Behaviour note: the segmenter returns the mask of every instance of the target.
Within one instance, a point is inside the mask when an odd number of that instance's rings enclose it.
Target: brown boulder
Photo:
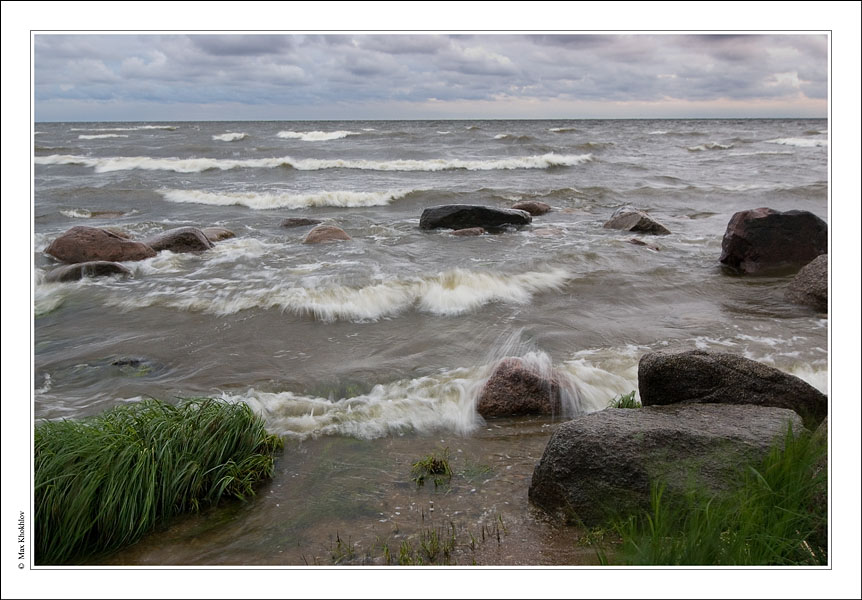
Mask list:
[[[314,227],[307,235],[303,241],[303,243],[309,244],[333,241],[347,241],[352,239],[346,232],[337,226],[324,224]]]
[[[480,392],[477,404],[477,409],[480,415],[486,418],[528,415],[552,415],[561,413],[561,387],[557,378],[552,374],[542,372],[519,358],[504,358],[498,364]]]
[[[666,235],[672,233],[666,227],[656,221],[644,212],[640,210],[629,207],[623,207],[614,212],[614,213],[608,221],[604,224],[604,228],[608,228],[655,235]]]
[[[150,238],[145,242],[151,247],[158,252],[166,250],[176,253],[182,253],[207,250],[213,248],[213,244],[206,236],[201,229],[194,227],[182,227],[169,230],[163,233]]]
[[[795,272],[821,254],[828,253],[828,225],[820,218],[808,211],[793,210],[782,212],[767,208],[760,208],[735,213],[729,222],[722,241],[721,263],[739,272],[747,274],[775,274]]]
[[[225,228],[219,227],[209,227],[207,228],[202,228],[201,231],[210,242],[217,242],[236,237],[235,233]]]
[[[785,292],[785,299],[795,303],[810,306],[821,312],[828,312],[828,254],[822,254],[802,268],[791,282]]]
[[[474,228],[469,228],[451,231],[451,235],[462,236],[466,237],[471,236],[480,236],[486,233],[485,229],[481,227],[472,227]]]
[[[122,265],[115,262],[105,261],[91,261],[63,266],[54,269],[45,276],[44,282],[65,282],[76,281],[86,277],[97,277],[113,275],[117,274],[125,276],[131,276],[131,271]]]
[[[522,210],[527,212],[533,216],[537,216],[545,214],[552,210],[551,206],[543,202],[537,201],[522,201],[513,205],[511,208],[517,210]]]
[[[315,219],[308,218],[302,217],[292,217],[290,218],[286,218],[281,221],[280,226],[285,228],[289,228],[305,226],[316,225],[321,223],[322,221]]]
[[[112,232],[97,228],[82,226],[75,226],[57,238],[46,248],[45,253],[63,262],[70,263],[78,263],[96,261],[120,262],[141,260],[155,256],[157,252],[145,243],[126,239]]]

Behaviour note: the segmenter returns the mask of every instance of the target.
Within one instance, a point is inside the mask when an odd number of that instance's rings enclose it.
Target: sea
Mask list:
[[[700,349],[738,354],[797,376],[829,393],[828,316],[783,299],[792,276],[746,277],[725,271],[718,262],[723,234],[734,212],[760,207],[807,210],[828,221],[828,132],[826,119],[730,120],[517,120],[36,123],[34,127],[33,286],[34,336],[33,412],[36,421],[81,418],[152,396],[167,401],[204,396],[248,404],[286,444],[273,477],[252,500],[225,504],[179,520],[168,530],[103,560],[107,564],[252,565],[386,564],[397,559],[396,547],[418,548],[430,531],[455,530],[452,564],[588,564],[596,557],[575,531],[550,520],[526,502],[530,475],[554,429],[565,420],[606,407],[615,397],[637,390],[637,360],[648,351]],[[43,277],[59,264],[43,251],[59,235],[76,225],[117,228],[137,240],[181,226],[224,227],[237,234],[202,253],[161,253],[145,261],[123,263],[133,275],[48,284]],[[574,393],[558,416],[485,420],[475,411],[476,396],[498,360],[515,355],[564,379]],[[423,209],[440,204],[476,204],[504,208],[526,200],[546,202],[553,210],[520,227],[468,238],[418,227]],[[642,209],[673,232],[664,236],[641,235],[602,227],[624,205]],[[412,463],[433,452],[448,454],[455,474],[447,485],[419,487],[410,477]],[[336,225],[349,233],[350,241],[304,245],[308,227],[281,228],[287,217],[308,217]]]

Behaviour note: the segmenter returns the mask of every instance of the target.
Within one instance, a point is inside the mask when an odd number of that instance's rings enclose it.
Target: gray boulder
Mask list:
[[[281,221],[280,226],[284,228],[289,228],[307,226],[316,225],[322,223],[322,220],[303,217],[289,217],[291,218],[286,218]]]
[[[809,306],[820,312],[828,312],[828,254],[822,254],[803,267],[791,282],[785,292],[785,299],[791,302]]]
[[[214,247],[213,243],[206,236],[201,229],[194,227],[182,227],[169,230],[145,240],[148,245],[158,252],[166,250],[176,253],[180,253],[202,251],[210,249]]]
[[[808,428],[814,429],[828,413],[828,400],[825,395],[799,378],[763,364],[734,354],[695,350],[681,353],[651,352],[641,356],[638,368],[638,386],[643,406],[685,403],[745,404],[785,408],[796,412]]]
[[[457,230],[478,227],[488,229],[499,229],[509,225],[518,226],[529,224],[533,218],[528,212],[520,210],[496,208],[477,205],[454,204],[456,205],[443,205],[426,208],[420,218],[420,229],[448,228]]]
[[[608,409],[580,416],[559,426],[551,438],[533,474],[528,496],[533,504],[572,523],[600,524],[610,517],[637,513],[649,509],[652,483],[662,481],[665,485],[665,497],[681,497],[692,485],[710,494],[731,490],[741,465],[761,460],[788,431],[788,426],[801,432],[802,427],[799,417],[792,411],[780,408],[733,405],[698,404],[691,405],[654,406],[637,409]]]
[[[122,265],[114,262],[106,261],[90,261],[56,268],[46,274],[44,282],[65,282],[76,281],[86,277],[98,277],[114,275],[131,276],[131,271]]]
[[[604,228],[614,229],[656,235],[666,235],[672,233],[666,227],[659,223],[643,211],[630,207],[622,207],[613,213],[610,219],[604,224]]]
[[[75,226],[67,231],[57,238],[45,249],[45,253],[65,263],[78,263],[96,261],[120,262],[141,260],[155,256],[157,251],[145,243],[129,240],[113,232],[98,228],[82,226]]]

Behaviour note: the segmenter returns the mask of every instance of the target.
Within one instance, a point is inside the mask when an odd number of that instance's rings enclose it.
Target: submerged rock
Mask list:
[[[825,395],[799,378],[763,364],[737,355],[694,350],[680,353],[650,352],[641,357],[638,368],[638,389],[644,406],[655,405],[704,403],[743,404],[784,408],[795,411],[803,420],[806,427],[815,428],[828,413],[828,400]]]
[[[613,213],[610,219],[604,224],[604,228],[615,229],[648,234],[659,235],[666,235],[672,233],[667,228],[642,211],[631,207],[622,207]]]
[[[511,208],[517,210],[522,210],[527,212],[533,216],[539,216],[547,213],[551,211],[552,207],[546,203],[538,201],[522,201],[513,205]]]
[[[510,209],[503,209],[477,205],[454,204],[456,205],[443,205],[426,208],[420,217],[420,229],[448,228],[457,230],[478,227],[489,229],[497,229],[510,225],[516,226],[529,224],[533,218],[526,211]]]
[[[201,229],[194,227],[182,227],[169,230],[148,239],[146,243],[156,251],[168,250],[175,253],[182,253],[208,250],[214,247],[212,242],[206,236]]]
[[[281,221],[280,227],[287,228],[316,225],[322,223],[322,221],[317,219],[308,218],[302,217],[289,217],[291,218],[286,218]]]
[[[114,275],[131,276],[131,271],[119,263],[107,261],[90,261],[56,268],[46,274],[44,282],[65,282],[76,281],[86,277],[98,277]]]
[[[821,312],[828,312],[828,254],[821,254],[801,269],[789,285],[785,292],[785,299],[792,302],[809,306]]]
[[[570,522],[580,522],[588,526],[601,523],[613,516],[633,514],[649,508],[652,482],[664,481],[666,497],[679,497],[693,486],[712,494],[731,489],[738,476],[739,467],[748,462],[761,460],[786,433],[789,425],[795,430],[802,431],[800,419],[792,410],[770,407],[733,405],[699,404],[692,405],[650,406],[637,409],[608,409],[580,416],[559,426],[546,447],[542,457],[534,470],[528,496],[533,504]]]
[[[735,213],[729,222],[722,241],[722,249],[719,262],[743,274],[777,274],[796,271],[820,255],[828,252],[828,224],[809,211],[793,210],[782,212],[767,208],[759,208]]]
[[[480,236],[486,233],[485,229],[481,227],[472,227],[474,228],[469,228],[452,231],[451,235],[462,236],[466,237],[471,236]]]
[[[236,237],[235,233],[225,228],[219,227],[207,227],[200,230],[208,240],[213,243]]]
[[[557,378],[551,373],[544,373],[519,358],[505,358],[498,363],[490,377],[481,390],[478,398],[477,409],[480,415],[486,418],[528,415],[546,415],[561,414],[561,387]]]
[[[333,225],[318,225],[308,233],[302,243],[309,244],[336,241],[348,241],[352,239],[343,229]]]
[[[45,253],[63,262],[70,263],[78,263],[94,261],[101,261],[118,262],[142,260],[156,255],[156,251],[145,243],[129,240],[114,233],[103,229],[83,226],[75,226],[57,238],[46,248]]]

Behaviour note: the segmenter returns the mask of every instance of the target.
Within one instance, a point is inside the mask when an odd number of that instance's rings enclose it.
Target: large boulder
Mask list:
[[[802,429],[799,417],[792,411],[779,408],[751,406],[702,404],[692,405],[651,406],[638,409],[608,409],[580,416],[559,426],[548,443],[541,459],[534,470],[528,498],[535,505],[572,523],[580,522],[588,526],[599,524],[611,517],[638,513],[649,508],[652,485],[661,481],[665,486],[665,497],[678,498],[693,486],[708,493],[718,493],[732,489],[741,465],[761,460],[791,427],[798,432]]]
[[[546,203],[538,201],[520,201],[512,206],[511,208],[517,210],[522,210],[527,212],[533,216],[539,216],[547,213],[551,211],[552,207]]]
[[[156,251],[145,243],[126,239],[112,232],[98,228],[82,226],[75,226],[57,238],[45,249],[45,253],[65,263],[78,263],[94,261],[103,261],[118,262],[142,260],[156,255]]]
[[[208,240],[213,243],[236,237],[236,234],[230,230],[222,227],[207,227],[200,230]]]
[[[499,229],[509,225],[519,226],[529,224],[533,218],[528,212],[520,210],[496,208],[477,205],[454,204],[456,205],[443,205],[426,208],[420,218],[420,229],[448,228],[457,230],[477,227],[482,227],[486,229]]]
[[[687,403],[745,404],[785,408],[796,412],[803,420],[805,426],[814,429],[828,413],[828,400],[825,395],[799,378],[763,364],[734,354],[695,350],[681,353],[654,352],[648,353],[641,357],[638,368],[638,387],[643,406]]]
[[[315,227],[308,233],[302,243],[310,244],[334,241],[348,241],[352,239],[343,229],[333,225],[322,224]]]
[[[45,282],[65,282],[76,281],[86,277],[98,277],[114,275],[131,276],[131,271],[122,265],[118,263],[107,261],[91,261],[63,266],[54,269],[47,274],[44,279]]]
[[[828,254],[821,254],[800,270],[785,291],[785,299],[792,302],[809,306],[821,312],[828,312]]]
[[[476,410],[485,418],[530,415],[548,415],[559,414],[561,410],[561,388],[560,383],[553,373],[537,367],[520,358],[505,358],[499,362],[479,393]]]
[[[630,207],[622,207],[613,213],[610,219],[604,224],[604,228],[614,229],[646,234],[661,235],[666,235],[672,233],[666,227],[655,220],[643,211]]]
[[[809,211],[793,210],[782,212],[767,208],[759,208],[735,213],[729,222],[722,241],[722,251],[719,259],[722,264],[744,274],[778,274],[795,272],[821,254],[828,253],[828,224]]]
[[[201,229],[194,227],[180,227],[163,232],[146,240],[147,244],[158,252],[166,250],[176,253],[182,253],[208,250],[214,247],[212,243]]]

